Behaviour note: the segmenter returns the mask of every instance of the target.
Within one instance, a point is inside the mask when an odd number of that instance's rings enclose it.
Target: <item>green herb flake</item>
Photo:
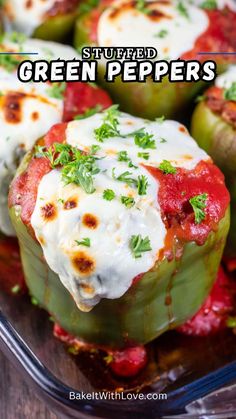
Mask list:
[[[109,354],[103,358],[107,365],[109,365],[112,361],[113,363],[113,359],[114,359],[112,354]]]
[[[128,208],[130,208],[134,206],[135,205],[135,201],[134,198],[126,196],[121,196],[121,200],[122,204],[123,204]]]
[[[122,173],[117,177],[116,178],[115,171],[115,167],[114,169],[113,167],[112,172],[113,179],[115,179],[121,182],[123,182],[130,186],[134,185],[137,186],[137,180],[131,177],[132,173],[128,171],[126,171]]]
[[[117,127],[119,123],[118,118],[120,114],[119,110],[118,109],[118,105],[113,105],[105,111],[102,125],[94,130],[95,137],[97,141],[102,142],[106,139],[118,136],[120,135],[120,133]]]
[[[168,141],[166,139],[162,138],[160,139],[160,143],[166,143]]]
[[[85,119],[92,116],[97,113],[99,113],[102,109],[101,105],[96,105],[95,107],[89,108],[82,114],[79,114],[74,117],[74,120],[78,120]]]
[[[128,156],[127,151],[122,151],[118,152],[118,161],[129,162],[130,160],[130,158]]]
[[[163,160],[161,164],[159,165],[159,169],[165,174],[175,174],[177,171],[177,169],[173,166],[172,165],[170,162],[171,161]]]
[[[236,317],[228,317],[226,323],[227,327],[232,328],[236,328]]]
[[[89,247],[91,246],[91,242],[89,237],[88,239],[87,237],[79,241],[80,240],[75,240],[76,244],[79,245]]]
[[[83,14],[84,13],[88,13],[92,10],[98,6],[99,2],[99,0],[88,0],[85,2],[83,2],[80,4],[78,9],[79,13]]]
[[[138,189],[138,193],[140,196],[145,195],[147,194],[148,180],[149,179],[145,176],[143,175],[139,175],[141,176],[138,176],[138,183],[137,185]]]
[[[3,67],[7,72],[11,72],[15,70],[22,60],[22,57],[16,55],[4,54],[0,54],[0,67]],[[25,57],[24,57],[25,59],[27,58]]]
[[[150,14],[152,12],[150,11],[152,10],[148,9],[146,0],[136,0],[136,7],[139,12],[146,14]]]
[[[149,134],[144,130],[146,129],[142,128],[134,133],[134,141],[137,146],[143,149],[156,149],[156,144],[154,139],[153,138],[153,134]]]
[[[207,98],[203,95],[200,95],[196,97],[195,102],[195,103],[199,103],[205,100]]]
[[[79,351],[79,349],[74,346],[70,346],[69,348],[68,346],[68,353],[72,354],[73,355],[78,355]]]
[[[200,224],[205,218],[206,216],[205,212],[207,197],[208,199],[208,194],[204,193],[203,194],[197,195],[191,198],[189,201],[193,209],[195,217],[195,222],[196,224]]]
[[[11,293],[16,295],[17,294],[20,292],[21,288],[19,284],[17,284],[11,288]]]
[[[142,253],[153,250],[152,249],[150,243],[150,238],[149,240],[148,236],[143,239],[140,234],[138,235],[134,235],[131,237],[129,245],[134,258],[138,258],[142,257]]]
[[[142,159],[148,160],[150,156],[149,153],[145,152],[139,152],[138,155],[139,158],[144,158]]]
[[[103,199],[107,200],[108,201],[112,201],[115,197],[115,193],[114,191],[110,189],[106,189],[105,191],[104,189],[103,195]]]
[[[187,9],[186,6],[185,6],[183,1],[179,1],[177,7],[177,11],[178,9],[179,14],[187,19],[189,19],[189,14]]]
[[[98,145],[94,144],[91,146],[91,150],[90,151],[93,156],[95,154],[102,148]]]
[[[38,306],[39,305],[38,301],[35,297],[31,297],[31,304],[36,305],[34,306]]]
[[[168,35],[168,31],[165,29],[161,30],[155,35],[155,37],[164,38]]]
[[[57,83],[59,82],[54,82],[47,90],[48,96],[55,99],[59,99],[59,100],[64,98],[64,93],[66,88],[66,84],[65,82]]]
[[[154,120],[159,123],[163,123],[165,120],[165,116],[163,115],[160,117],[158,117]]]
[[[229,89],[226,89],[224,93],[224,98],[227,100],[232,101],[236,101],[236,82],[234,82]]]
[[[61,174],[63,181],[67,184],[73,183],[80,186],[86,193],[91,194],[95,191],[93,180],[93,176],[101,172],[96,163],[96,159],[93,155],[89,154],[85,154],[76,148],[68,144],[55,143],[52,147],[48,148],[39,146],[35,147],[35,156],[47,158],[50,162],[52,168],[57,168],[58,166],[61,170]]]
[[[203,1],[201,5],[199,6],[204,9],[211,10],[217,9],[217,1],[215,0],[207,0]]]

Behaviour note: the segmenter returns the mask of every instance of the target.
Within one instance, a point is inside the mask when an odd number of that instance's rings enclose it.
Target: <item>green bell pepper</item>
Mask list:
[[[10,210],[10,216],[19,240],[23,267],[27,284],[31,293],[37,300],[41,306],[45,308],[66,331],[88,343],[116,348],[128,345],[146,344],[169,329],[172,329],[182,324],[196,313],[206,298],[215,280],[229,227],[229,211],[227,210],[220,222],[217,231],[210,233],[205,243],[201,247],[194,242],[190,242],[184,245],[182,257],[168,261],[166,257],[161,260],[126,292],[121,298],[112,300],[103,299],[89,313],[80,311],[69,293],[62,284],[59,278],[46,264],[41,246],[30,234],[27,228],[22,222],[20,214],[20,206],[13,206]],[[23,172],[27,167],[32,155],[28,154],[23,160],[16,176]],[[173,248],[173,254],[177,253],[174,243]]]
[[[73,29],[73,26],[77,16],[77,11],[68,14],[50,17],[43,23],[39,27],[34,30],[33,37],[36,38],[60,42],[66,39]]]
[[[191,126],[191,133],[201,148],[202,148],[212,157],[214,161],[221,169],[225,175],[226,179],[226,183],[231,195],[231,224],[226,249],[226,255],[230,257],[236,257],[236,190],[236,129],[229,123],[223,120],[221,116],[215,113],[209,108],[204,100],[198,104],[193,114]]]

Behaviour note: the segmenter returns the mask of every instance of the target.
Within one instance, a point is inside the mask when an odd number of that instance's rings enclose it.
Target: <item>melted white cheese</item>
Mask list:
[[[215,85],[218,87],[222,88],[229,89],[234,82],[236,82],[236,65],[231,65],[227,70],[226,72],[216,78]]]
[[[6,24],[7,28],[13,28],[13,29],[24,33],[29,36],[31,36],[36,28],[42,24],[45,20],[45,14],[52,8],[55,3],[55,0],[29,0],[31,1],[23,0],[7,0],[4,8]]]
[[[0,67],[0,124],[1,128],[0,133],[0,140],[1,144],[0,151],[0,230],[9,235],[15,234],[8,215],[7,198],[9,184],[13,177],[20,159],[33,145],[36,140],[43,135],[56,123],[61,122],[63,110],[63,101],[50,97],[50,85],[45,83],[21,83],[17,78],[16,71],[8,72],[4,67]],[[5,51],[39,52],[38,56],[32,56],[32,58],[37,59],[41,58],[48,59],[58,58],[71,59],[78,56],[73,48],[54,43],[37,40],[28,40],[21,44],[14,43],[6,39],[1,46],[1,50]],[[19,101],[21,118],[19,122],[15,123],[9,122],[6,117],[6,111],[5,100],[8,95],[14,92],[19,92],[25,94],[24,98]]]
[[[89,152],[93,143],[98,145],[102,148],[97,152],[97,156],[102,158],[96,161],[101,172],[94,176],[95,193],[91,194],[85,193],[83,189],[73,184],[65,185],[61,177],[60,169],[55,169],[43,177],[39,185],[36,205],[31,219],[31,223],[37,237],[42,246],[45,258],[51,269],[59,275],[61,281],[71,294],[79,308],[84,311],[89,311],[103,298],[113,299],[121,297],[129,288],[134,277],[151,269],[159,258],[159,252],[163,247],[166,234],[166,229],[161,217],[158,199],[158,183],[142,164],[157,167],[165,159],[169,161],[175,166],[191,169],[200,161],[208,158],[207,154],[197,146],[195,142],[179,123],[173,121],[151,122],[122,113],[119,118],[119,130],[123,136],[143,127],[149,134],[153,134],[156,144],[156,149],[143,149],[134,144],[134,135],[127,138],[117,137],[106,140],[102,143],[95,140],[94,129],[102,125],[103,114],[97,114],[89,118],[69,123],[66,132],[67,143],[84,151]],[[116,177],[128,170],[136,180],[140,175],[146,176],[148,180],[147,195],[139,196],[136,188],[114,179],[113,173]],[[142,238],[149,236],[152,250],[143,254],[141,258],[135,259],[130,248],[130,236],[140,234]],[[86,275],[78,272],[71,260],[79,252],[83,252],[94,261],[95,269]],[[54,204],[57,210],[57,216],[53,219],[46,222],[41,209],[48,204]],[[94,229],[88,228],[83,222],[84,214],[91,214],[97,218],[98,226]],[[118,161],[118,151],[126,151],[136,168],[129,168],[127,162]],[[133,197],[136,205],[128,209],[120,200],[121,195]],[[71,198],[76,198],[78,203],[74,209],[64,210],[63,203]],[[108,201],[103,198],[104,189],[112,189],[116,196],[112,201]],[[78,245],[75,240],[80,241],[84,238],[89,238],[91,243],[90,247]],[[148,161],[137,155],[141,152],[147,152],[151,155]]]
[[[158,59],[177,59],[187,52],[193,49],[195,43],[198,37],[208,29],[209,20],[205,11],[187,2],[182,2],[187,11],[188,17],[180,12],[177,6],[180,2],[176,1],[168,3],[162,3],[147,1],[151,4],[150,9],[164,13],[164,16],[154,19],[146,13],[139,12],[135,6],[126,7],[127,4],[133,4],[128,0],[116,0],[108,9],[104,11],[99,20],[98,27],[98,45],[105,47],[128,47],[132,46],[137,47],[153,47],[157,49],[158,53]],[[117,10],[117,16],[113,15]]]

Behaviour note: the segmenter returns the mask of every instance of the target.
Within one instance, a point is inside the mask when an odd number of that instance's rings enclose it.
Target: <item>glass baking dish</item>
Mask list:
[[[53,325],[45,311],[32,305],[28,296],[20,297],[12,297],[1,293],[0,298],[0,348],[15,366],[34,387],[40,397],[53,410],[61,416],[83,418],[95,417],[100,418],[153,418],[166,417],[232,418],[236,417],[236,336],[229,330],[210,338],[194,338],[183,336],[174,332],[168,333],[148,345],[149,362],[144,371],[137,377],[131,380],[119,379],[112,375],[103,359],[102,353],[90,352],[82,350],[77,356],[71,355],[63,345],[53,337],[52,331]],[[70,392],[81,394],[103,391],[130,394],[151,394],[167,395],[167,399],[137,400],[79,400],[69,399]]]

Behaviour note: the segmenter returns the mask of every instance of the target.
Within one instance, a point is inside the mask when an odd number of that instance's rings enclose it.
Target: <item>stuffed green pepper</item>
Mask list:
[[[33,36],[39,38],[47,40],[60,41],[64,40],[71,32],[77,15],[77,11],[79,0],[29,0],[5,0],[3,4],[3,8],[2,12],[6,30],[10,29],[22,32],[29,36]]]
[[[171,328],[175,328],[196,313],[206,298],[215,280],[229,225],[229,195],[224,183],[224,177],[205,152],[198,147],[184,126],[176,122],[161,119],[153,122],[121,113],[114,104],[107,110],[77,121],[55,125],[25,157],[11,185],[9,199],[10,215],[19,240],[26,281],[31,293],[63,329],[88,343],[113,347],[121,347],[144,344]]]
[[[196,2],[186,2],[174,0],[170,1],[156,1],[104,0],[99,3],[98,7],[80,15],[76,24],[75,43],[76,47],[87,45],[106,47],[155,47],[158,52],[157,60],[176,60],[180,59],[189,60],[217,60],[219,70],[230,61],[235,61],[235,57],[231,55],[217,55],[213,56],[199,55],[200,52],[231,52],[236,50],[236,4],[232,1]],[[183,110],[187,109],[193,98],[203,87],[203,82],[170,82],[167,76],[160,82],[155,82],[149,77],[145,83],[129,82],[123,83],[121,77],[117,77],[114,83],[105,83],[115,102],[120,103],[123,110],[133,114],[151,119],[163,115],[170,117],[183,116]],[[104,83],[105,65],[105,60],[99,60],[101,82]]]
[[[208,89],[202,97],[194,112],[192,119],[192,134],[202,148],[206,150],[209,154],[220,167],[226,176],[226,182],[231,194],[231,224],[226,253],[227,256],[232,257],[236,256],[236,163],[236,66],[232,65],[227,71],[216,79],[215,86]]]

